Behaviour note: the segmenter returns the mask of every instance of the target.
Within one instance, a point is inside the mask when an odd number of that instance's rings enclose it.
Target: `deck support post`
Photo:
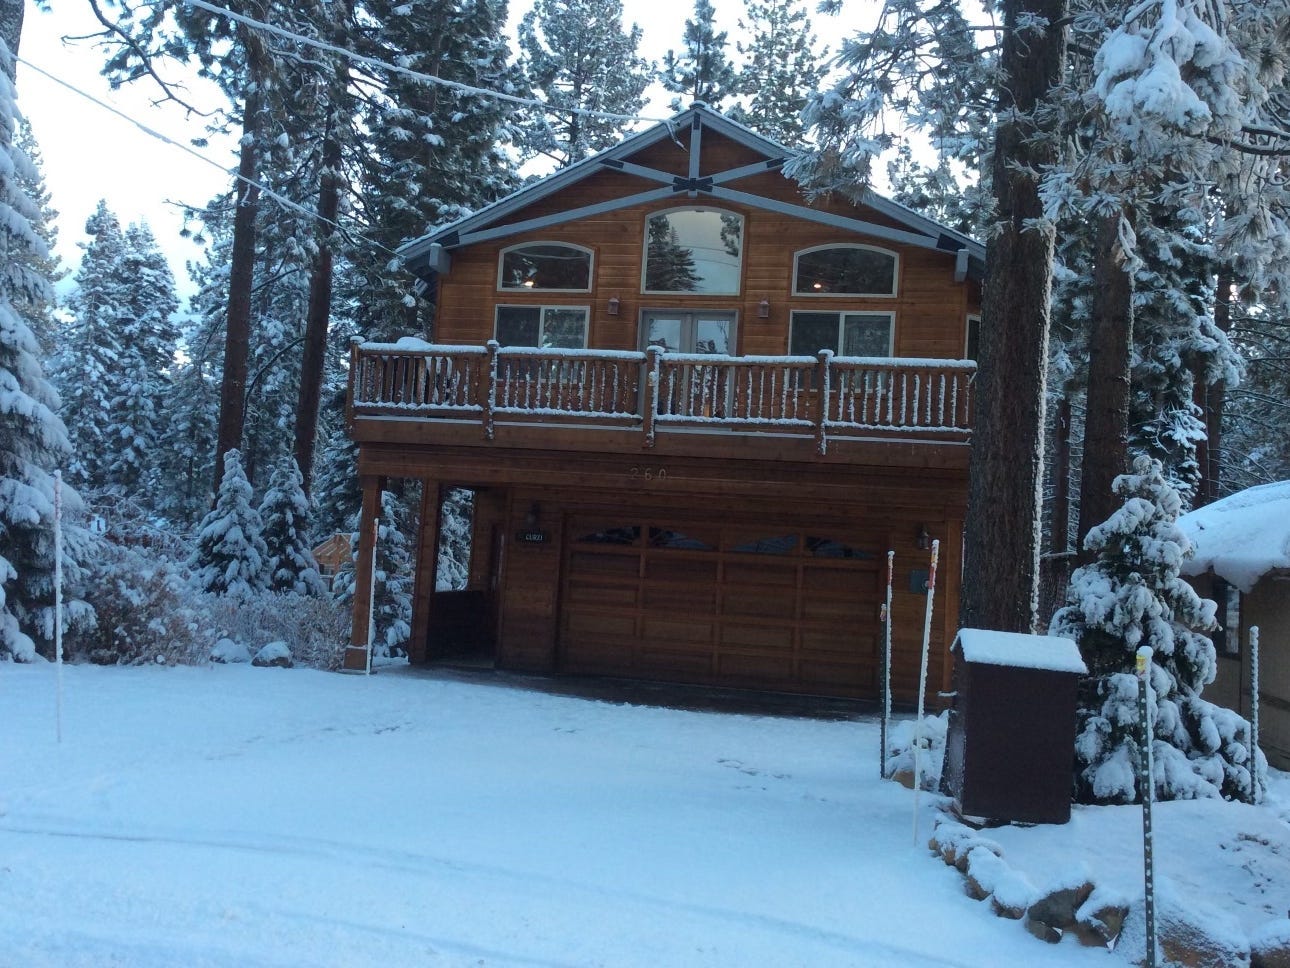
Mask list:
[[[422,483],[422,490],[415,569],[412,628],[408,645],[409,663],[422,664],[429,658],[428,635],[433,614],[433,601],[436,589],[439,534],[444,492],[443,487],[438,480],[424,479]]]
[[[659,406],[660,386],[660,348],[651,344],[646,350],[645,383],[642,405],[642,414],[645,448],[653,448],[655,443],[655,424]]]
[[[362,504],[359,527],[359,543],[355,572],[351,635],[350,643],[345,650],[342,663],[342,672],[365,673],[370,671],[371,629],[371,613],[381,494],[385,482],[382,477],[364,475],[361,480]]]
[[[824,349],[818,352],[817,384],[819,389],[818,408],[816,419],[816,429],[817,451],[820,456],[824,456],[827,452],[827,433],[828,413],[831,390],[831,377],[830,366],[833,354],[831,350]]]

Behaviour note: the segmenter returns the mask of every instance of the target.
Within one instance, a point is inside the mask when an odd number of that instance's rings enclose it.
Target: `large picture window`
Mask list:
[[[708,208],[687,208],[658,213],[647,219],[646,252],[642,286],[646,293],[685,293],[731,295],[739,293],[742,258],[743,217],[734,213]]]
[[[854,357],[891,357],[894,322],[893,313],[865,313],[797,311],[791,315],[790,354],[797,356],[815,356],[820,350],[828,349],[841,356]]]
[[[496,313],[496,339],[501,346],[526,346],[548,348],[585,348],[587,341],[588,308],[581,307],[498,306]]]
[[[796,253],[794,271],[794,294],[807,296],[895,296],[897,291],[898,257],[894,252],[863,245],[834,245],[802,250]]]
[[[498,288],[504,290],[589,291],[592,271],[592,255],[590,251],[569,244],[543,242],[522,244],[503,250],[500,259]]]

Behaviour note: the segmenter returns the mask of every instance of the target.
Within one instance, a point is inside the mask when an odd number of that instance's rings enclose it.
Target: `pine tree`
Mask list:
[[[189,562],[196,586],[203,592],[247,599],[266,588],[267,553],[260,514],[251,503],[252,489],[242,468],[240,453],[235,449],[226,453],[225,468],[215,505],[201,522],[195,551]]]
[[[259,509],[263,525],[263,535],[266,547],[266,564],[268,591],[287,592],[316,597],[323,595],[326,590],[311,551],[309,501],[303,490],[303,477],[293,460],[277,466]]]
[[[624,32],[621,0],[536,0],[532,10],[523,17],[519,31],[519,42],[532,90],[545,105],[544,116],[536,120],[526,139],[527,147],[565,166],[618,142],[630,121],[580,113],[590,111],[629,116],[637,114],[644,106],[644,92],[652,78],[653,66],[638,54],[642,33],[637,25]]]
[[[1127,803],[1135,801],[1134,751],[1137,725],[1137,684],[1133,669],[1136,650],[1144,645],[1153,649],[1149,703],[1158,796],[1167,800],[1217,796],[1250,800],[1256,795],[1250,772],[1265,773],[1265,763],[1252,764],[1249,724],[1237,714],[1201,699],[1201,691],[1216,675],[1216,659],[1212,642],[1204,633],[1217,628],[1214,602],[1202,599],[1180,576],[1180,567],[1192,549],[1176,523],[1182,505],[1178,493],[1164,479],[1160,462],[1139,456],[1131,473],[1117,478],[1114,488],[1124,505],[1104,523],[1089,531],[1085,544],[1098,558],[1072,575],[1065,607],[1053,618],[1052,633],[1076,639],[1091,675],[1081,686],[1076,747],[1076,799],[1082,802]]]
[[[54,287],[67,275],[67,271],[54,253],[58,234],[57,222],[58,212],[53,208],[52,199],[43,174],[43,158],[31,127],[27,119],[19,119],[15,143],[31,163],[29,168],[18,167],[15,175],[25,194],[34,204],[36,211],[29,223],[44,244],[44,254],[31,250],[16,255],[27,262],[32,271]],[[48,359],[56,345],[55,334],[58,323],[56,312],[58,300],[51,291],[36,298],[26,297],[20,294],[15,297],[14,309],[31,329],[41,349],[41,359]]]
[[[358,446],[348,435],[343,425],[338,424],[327,429],[321,450],[315,488],[315,507],[316,539],[321,540],[334,533],[352,530],[352,522],[360,513],[362,498],[357,471]]]
[[[54,630],[54,471],[68,461],[71,451],[65,427],[56,412],[58,398],[40,368],[38,344],[29,326],[14,309],[15,300],[28,305],[49,298],[49,284],[33,267],[48,253],[31,220],[38,217],[37,205],[24,193],[17,172],[33,173],[25,156],[15,146],[14,61],[8,45],[17,43],[21,25],[21,4],[16,13],[6,3],[0,36],[0,249],[9,255],[0,269],[0,660],[32,661],[38,648],[52,642]],[[92,623],[92,612],[79,598],[82,571],[78,563],[86,552],[88,535],[72,523],[82,504],[74,489],[65,486],[62,494],[68,518],[68,553],[64,558],[65,604],[68,623]]]
[[[410,295],[410,280],[396,269],[391,253],[401,244],[499,198],[519,184],[507,144],[516,138],[515,105],[391,72],[381,77],[383,92],[367,100],[363,114],[369,140],[359,159],[362,178],[359,199],[366,235],[380,246],[356,245],[347,253],[351,265],[339,289],[353,300],[358,329],[369,339],[392,339],[405,335],[431,336],[432,303]],[[371,51],[374,56],[453,83],[517,94],[522,86],[517,71],[508,65],[505,5],[491,0],[417,0],[410,2],[383,1],[367,5],[366,12],[380,24]]]
[[[818,91],[825,74],[825,51],[815,51],[816,41],[807,12],[800,0],[748,0],[740,27],[750,35],[750,41],[735,45],[745,61],[738,77],[738,91],[747,98],[747,104],[728,113],[761,134],[789,147],[798,148],[805,142],[805,129],[802,113],[810,96]]]
[[[695,0],[694,17],[686,21],[683,36],[684,51],[679,55],[670,49],[664,57],[660,78],[663,88],[682,96],[673,98],[671,105],[673,111],[679,111],[693,101],[700,101],[715,109],[736,92],[738,84],[736,71],[726,55],[727,32],[715,30],[715,11],[710,0]]]

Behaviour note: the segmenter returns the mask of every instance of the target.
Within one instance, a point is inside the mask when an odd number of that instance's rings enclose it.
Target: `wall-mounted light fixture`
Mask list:
[[[916,547],[920,550],[930,550],[932,540],[925,524],[922,524],[916,538]]]
[[[608,300],[607,310],[607,314],[611,316],[616,316],[619,314],[620,306],[620,301],[619,297],[615,295]]]
[[[768,298],[763,298],[758,305],[758,317],[764,319],[769,318],[770,314],[770,304]]]

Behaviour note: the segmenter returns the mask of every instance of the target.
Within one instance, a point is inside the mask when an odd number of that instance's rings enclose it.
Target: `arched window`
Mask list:
[[[820,246],[798,251],[795,256],[794,277],[794,294],[802,296],[895,296],[897,291],[898,255],[894,252],[866,245],[854,244]]]
[[[647,220],[642,290],[647,293],[687,293],[721,295],[733,295],[739,293],[742,259],[743,217],[739,214],[712,208],[692,207],[656,213]]]
[[[592,254],[590,250],[566,243],[552,242],[531,242],[513,246],[503,250],[500,257],[498,289],[514,291],[589,291],[591,286]]]

